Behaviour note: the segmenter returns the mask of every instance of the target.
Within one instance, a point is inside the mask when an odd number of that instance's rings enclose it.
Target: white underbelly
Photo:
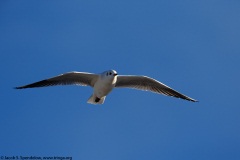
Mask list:
[[[112,88],[113,90],[114,85],[110,83],[96,83],[94,87],[94,94],[99,98],[101,98],[105,96],[110,92],[111,92]]]

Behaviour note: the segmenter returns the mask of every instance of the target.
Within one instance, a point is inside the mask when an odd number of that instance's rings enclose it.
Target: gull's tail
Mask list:
[[[101,98],[96,97],[94,94],[92,95],[91,95],[87,102],[88,103],[97,105],[95,104],[103,104],[105,100],[106,96],[105,96]]]

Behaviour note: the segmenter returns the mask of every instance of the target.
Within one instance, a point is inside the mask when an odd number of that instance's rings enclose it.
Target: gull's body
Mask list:
[[[72,84],[85,86],[89,86],[93,87],[93,93],[89,99],[88,98],[88,103],[95,104],[103,104],[106,97],[112,90],[114,88],[122,87],[150,91],[157,93],[184,99],[189,101],[196,102],[197,101],[174,90],[162,83],[156,80],[149,77],[144,76],[122,75],[118,76],[116,70],[110,70],[104,72],[100,74],[96,74],[83,72],[72,72],[61,74],[61,75],[44,80],[23,86],[19,87],[16,87],[16,89],[21,89],[28,88],[41,87],[59,85],[72,85]]]

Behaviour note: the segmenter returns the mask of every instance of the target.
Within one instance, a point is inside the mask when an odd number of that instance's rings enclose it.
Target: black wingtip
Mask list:
[[[199,101],[194,99],[193,101],[192,99],[189,101],[195,102],[199,102]]]
[[[15,87],[12,89],[24,89],[24,87]]]

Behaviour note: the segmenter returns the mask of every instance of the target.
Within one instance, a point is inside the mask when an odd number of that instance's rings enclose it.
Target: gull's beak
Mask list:
[[[115,76],[119,74],[115,73],[114,76]]]

